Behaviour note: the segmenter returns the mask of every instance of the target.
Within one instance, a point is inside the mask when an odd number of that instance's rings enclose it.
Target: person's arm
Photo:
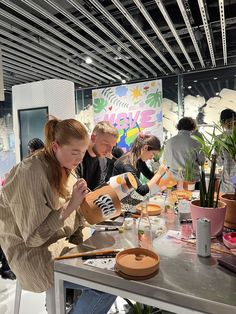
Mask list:
[[[9,204],[12,214],[23,239],[24,239],[26,246],[31,247],[38,247],[42,245],[46,242],[53,236],[55,232],[63,227],[65,219],[70,216],[71,213],[79,207],[79,204],[83,198],[80,197],[81,192],[78,192],[78,182],[73,188],[72,198],[58,210],[52,207],[48,204],[46,196],[50,188],[40,171],[35,171],[35,169],[21,169],[7,185],[4,191],[4,196]],[[78,197],[81,198],[78,203]]]
[[[137,166],[140,171],[146,178],[150,180],[154,176],[154,172],[151,171],[148,167],[146,163],[146,162],[143,161],[139,159],[137,162]]]

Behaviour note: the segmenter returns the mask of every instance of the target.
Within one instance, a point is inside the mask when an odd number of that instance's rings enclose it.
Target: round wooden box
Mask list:
[[[149,278],[153,276],[157,273],[159,266],[160,261],[160,257],[154,252],[150,250],[142,248],[132,248],[130,249],[126,249],[117,254],[116,259],[116,271],[122,276],[123,274],[126,279],[128,276],[140,278]]]
[[[106,185],[99,188],[94,191],[88,193],[80,207],[80,213],[84,216],[88,223],[92,224],[96,224],[105,220],[113,218],[119,216],[121,212],[121,206],[120,201],[114,189],[110,185]]]

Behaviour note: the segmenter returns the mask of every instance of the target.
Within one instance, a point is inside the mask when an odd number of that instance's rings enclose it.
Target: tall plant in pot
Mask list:
[[[195,184],[196,172],[195,168],[194,163],[191,156],[186,160],[184,171],[183,173],[184,175],[184,181],[183,186],[185,190],[190,190],[190,191],[195,189]]]
[[[236,127],[233,128],[233,129],[228,132],[222,132],[222,136],[218,139],[223,148],[227,153],[226,158],[228,158],[227,162],[229,167],[232,172],[232,173],[236,174]],[[227,204],[227,208],[226,212],[225,221],[224,225],[229,228],[236,229],[236,176],[234,175],[231,179],[232,184],[234,187],[234,193],[227,193],[220,196],[221,200]]]
[[[193,230],[196,231],[196,223],[197,219],[203,217],[208,218],[211,222],[211,235],[214,236],[221,234],[223,229],[226,209],[226,203],[219,201],[219,197],[220,183],[216,194],[215,192],[216,174],[216,168],[217,156],[221,153],[222,147],[218,137],[215,132],[216,128],[214,128],[213,133],[209,134],[210,138],[206,137],[203,133],[202,137],[195,136],[194,138],[200,143],[201,149],[205,156],[209,160],[210,166],[210,171],[207,185],[206,180],[206,175],[204,167],[201,168],[200,185],[200,200],[195,200],[191,202],[191,213],[193,224]]]

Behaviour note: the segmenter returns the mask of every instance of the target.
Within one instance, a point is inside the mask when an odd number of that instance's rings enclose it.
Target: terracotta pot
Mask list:
[[[184,190],[193,191],[195,188],[195,181],[183,181],[183,186]]]
[[[236,200],[233,199],[234,194],[225,194],[220,197],[220,198],[225,204],[226,202],[227,207],[226,212],[224,224],[225,227],[233,229],[236,229]]]
[[[129,249],[126,249],[117,254],[116,259],[116,269],[126,275],[137,277],[141,277],[148,276],[154,274],[158,270],[160,261],[160,257],[154,252],[150,250],[142,248],[133,248]]]
[[[196,229],[196,223],[198,218],[204,218],[202,217],[209,219],[211,222],[211,236],[216,236],[222,234],[224,224],[226,209],[226,205],[224,202],[220,201],[218,202],[218,206],[217,208],[213,208],[201,207],[200,204],[200,200],[195,200],[190,203],[191,214],[193,225],[193,230],[195,233]]]

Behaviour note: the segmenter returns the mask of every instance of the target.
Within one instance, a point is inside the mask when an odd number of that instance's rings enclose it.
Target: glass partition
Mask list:
[[[40,138],[43,142],[44,140],[44,126],[48,119],[48,107],[42,107],[38,108],[34,108],[18,110],[19,125],[20,131],[20,147],[21,159],[28,155],[28,149],[27,145],[29,141],[33,138]]]

